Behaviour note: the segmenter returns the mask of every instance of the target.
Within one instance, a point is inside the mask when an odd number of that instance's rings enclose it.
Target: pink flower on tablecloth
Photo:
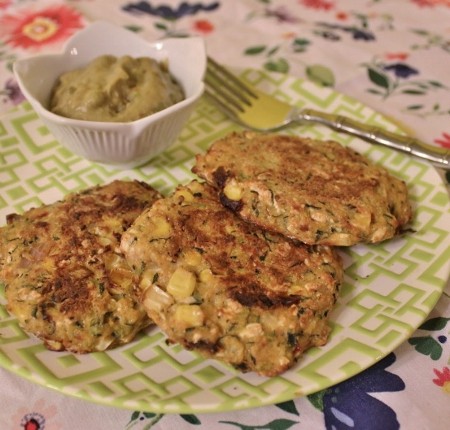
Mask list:
[[[433,369],[434,372],[437,377],[438,378],[433,379],[433,383],[441,387],[442,387],[443,391],[449,394],[450,394],[450,368],[448,367],[444,367],[441,372],[437,369]]]
[[[323,10],[329,10],[333,8],[335,6],[333,1],[325,0],[299,0],[300,4],[312,9]]]
[[[349,14],[346,12],[337,12],[336,14],[336,18],[341,21],[345,21],[349,18]]]
[[[53,405],[46,405],[44,399],[39,399],[32,406],[28,407],[23,406],[17,409],[12,417],[13,429],[34,430],[38,430],[42,429],[49,430],[58,430],[62,428],[62,423],[57,418],[57,408]]]
[[[292,32],[286,32],[282,34],[281,33],[281,38],[285,40],[294,40],[292,39],[296,38],[297,34],[298,33],[294,32],[290,31]]]
[[[0,37],[8,44],[16,48],[37,48],[49,44],[63,41],[73,34],[76,30],[83,27],[83,19],[81,14],[74,9],[64,5],[49,7],[36,11],[24,10],[19,13],[13,14],[6,14],[0,18]]]
[[[198,33],[200,33],[204,35],[208,34],[214,31],[214,25],[209,21],[204,19],[194,20],[193,26],[194,30]]]
[[[411,0],[411,1],[419,6],[424,7],[444,6],[450,7],[450,0]]]
[[[444,147],[449,148],[450,148],[450,133],[442,132],[442,134],[443,138],[435,139],[434,138],[434,142]]]
[[[409,54],[404,52],[389,52],[385,54],[385,58],[388,60],[396,60],[405,61],[409,56]]]
[[[12,0],[0,0],[0,10],[5,9],[11,5],[12,4]]]

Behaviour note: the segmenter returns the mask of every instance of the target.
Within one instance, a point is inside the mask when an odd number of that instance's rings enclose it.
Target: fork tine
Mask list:
[[[233,74],[224,67],[218,63],[212,58],[208,56],[207,62],[207,66],[208,70],[211,74],[217,76],[220,80],[220,76],[224,81],[222,82],[229,82],[231,83],[251,97],[258,97],[255,93],[250,87],[245,84]]]
[[[250,104],[245,101],[242,101],[236,98],[231,91],[227,89],[226,91],[222,90],[224,85],[221,82],[219,87],[218,81],[213,82],[207,77],[205,78],[206,88],[206,94],[210,97],[216,102],[220,103],[222,107],[226,107],[236,113],[244,111],[243,103]]]
[[[224,109],[236,116],[237,111],[244,112],[245,108],[243,105],[252,106],[252,98],[255,99],[258,97],[250,88],[225,68],[208,56],[207,69],[207,73],[205,77],[205,82],[207,86],[206,94],[210,97]]]
[[[205,91],[205,95],[209,98],[218,106],[219,110],[220,110],[235,121],[239,122],[239,119],[237,113],[237,109],[233,110],[233,106],[231,108],[229,103],[225,103],[218,97],[217,97],[215,93],[206,88]]]

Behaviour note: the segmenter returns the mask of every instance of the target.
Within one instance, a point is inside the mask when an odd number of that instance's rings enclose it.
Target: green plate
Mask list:
[[[329,387],[368,368],[405,341],[424,320],[441,295],[450,273],[449,244],[450,206],[448,193],[438,172],[427,163],[376,145],[371,145],[354,137],[338,134],[321,126],[302,126],[283,131],[321,139],[334,139],[365,154],[376,163],[382,164],[407,183],[415,209],[413,232],[377,246],[356,246],[342,252],[347,272],[337,307],[331,315],[333,330],[329,343],[324,347],[310,349],[291,370],[278,377],[266,378],[251,374],[242,374],[216,361],[206,360],[177,346],[166,346],[164,335],[157,328],[149,329],[128,345],[106,352],[81,355],[46,350],[39,341],[23,332],[4,307],[4,296],[0,294],[0,365],[29,380],[65,394],[116,407],[162,413],[194,413],[235,410],[282,402]],[[179,140],[169,149],[141,168],[127,171],[116,170],[81,159],[60,146],[26,102],[0,119],[0,226],[9,212],[21,212],[42,203],[51,203],[68,193],[121,178],[145,180],[163,193],[168,193],[179,183],[185,183],[195,176],[190,171],[196,153],[203,152],[216,139],[237,128],[205,100],[201,100]],[[250,81],[292,103],[342,114],[395,131],[397,126],[359,102],[328,89],[285,75],[269,75],[253,69],[241,73]]]

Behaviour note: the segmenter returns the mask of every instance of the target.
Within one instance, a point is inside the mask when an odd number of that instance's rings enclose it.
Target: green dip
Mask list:
[[[87,67],[62,74],[59,78],[52,92],[50,103],[50,110],[54,113],[65,117],[90,121],[127,122],[137,120],[166,108],[184,99],[184,93],[181,87],[171,75],[165,65],[150,58],[133,58],[129,56],[124,56],[119,58],[109,55],[97,57]]]

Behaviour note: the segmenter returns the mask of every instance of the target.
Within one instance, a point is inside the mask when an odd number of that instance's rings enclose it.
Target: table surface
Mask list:
[[[148,40],[174,36],[198,35],[204,38],[209,54],[222,63],[239,68],[255,68],[312,80],[355,99],[387,117],[409,133],[433,145],[450,148],[450,0],[207,0],[200,2],[162,1],[77,0],[69,1],[0,0],[0,123],[23,99],[10,69],[15,59],[39,53],[59,51],[68,37],[94,20],[107,20],[132,29]],[[206,414],[172,415],[122,409],[87,402],[32,383],[0,367],[0,423],[2,429],[159,429],[322,429],[447,429],[450,416],[450,288],[448,282],[445,291],[424,324],[406,341],[375,366],[315,396],[303,397],[281,404],[239,411]],[[444,181],[449,181],[444,172],[440,172]]]

